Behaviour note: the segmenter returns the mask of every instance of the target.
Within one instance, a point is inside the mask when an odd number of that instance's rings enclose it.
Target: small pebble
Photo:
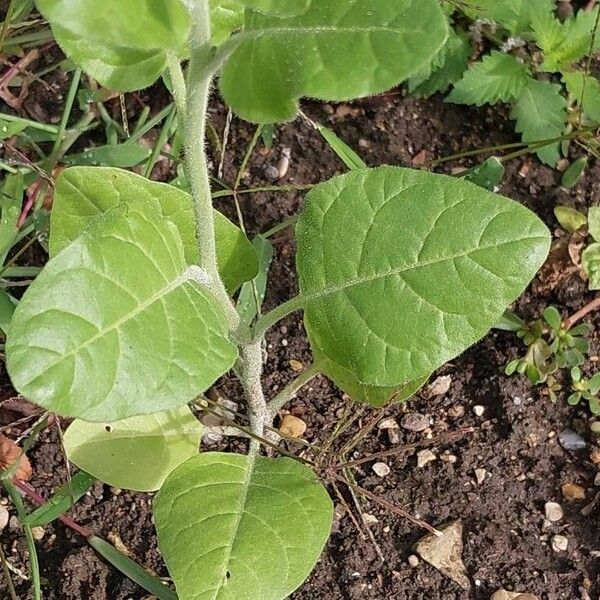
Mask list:
[[[452,464],[456,463],[458,459],[456,455],[450,454],[444,454],[440,457],[442,461]]]
[[[264,169],[264,174],[266,178],[270,181],[274,182],[279,180],[279,171],[278,167],[272,164],[268,164]]]
[[[446,394],[449,390],[451,386],[452,378],[448,375],[438,377],[427,387],[426,391],[428,396],[437,396]]]
[[[31,533],[33,537],[36,541],[38,541],[42,540],[45,534],[45,531],[43,527],[32,527],[31,529]]]
[[[480,405],[477,405],[473,407],[473,410],[476,416],[480,417],[484,415],[485,410],[484,406]]]
[[[568,500],[581,500],[585,498],[585,488],[577,484],[568,482],[562,485],[561,490],[564,497]]]
[[[402,417],[401,424],[403,428],[413,432],[420,432],[428,428],[430,424],[429,418],[425,415],[418,413],[407,413]]]
[[[287,414],[282,417],[281,422],[278,430],[285,436],[298,439],[303,436],[307,429],[307,424],[301,419],[291,414]]]
[[[408,557],[408,564],[409,564],[411,568],[416,568],[419,564],[420,563],[419,558],[415,555],[413,554]]]
[[[289,362],[290,366],[294,371],[298,372],[303,371],[304,367],[303,363],[295,359],[291,359]]]
[[[398,423],[397,423],[396,419],[390,417],[383,420],[378,424],[378,430],[398,429],[399,427]]]
[[[474,469],[474,472],[477,483],[480,485],[484,483],[487,473],[486,469],[480,468],[476,468],[478,469]]]
[[[362,516],[363,520],[365,524],[376,524],[379,522],[377,518],[373,515],[369,513],[363,513]]]
[[[417,452],[417,468],[421,468],[425,466],[429,463],[436,460],[437,456],[430,450],[427,449]]]
[[[111,493],[115,496],[119,496],[122,492],[122,489],[117,487],[111,487],[110,489]]]
[[[547,520],[551,522],[555,522],[560,521],[563,517],[563,510],[559,503],[553,502],[547,502],[544,506],[545,514]]]
[[[565,429],[558,434],[559,444],[565,449],[571,451],[584,450],[587,446],[585,441],[581,436],[571,429]]]
[[[562,552],[567,550],[568,546],[568,540],[565,536],[561,535],[554,535],[551,540],[551,546],[555,553]]]
[[[591,451],[590,456],[590,460],[595,464],[600,464],[600,449],[596,448],[595,448]]]
[[[600,472],[596,474],[594,480],[594,485],[596,486],[600,486]]]
[[[10,517],[9,512],[6,508],[2,507],[0,507],[0,530],[3,530],[8,524]]]
[[[372,468],[376,475],[383,478],[383,477],[387,476],[390,472],[390,467],[386,464],[382,462],[376,462],[372,467]]]

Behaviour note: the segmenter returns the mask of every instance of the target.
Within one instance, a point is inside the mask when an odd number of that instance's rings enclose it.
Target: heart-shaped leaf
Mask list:
[[[15,388],[28,399],[59,414],[96,422],[121,420],[131,416],[171,409],[185,404],[207,388],[232,366],[237,356],[237,349],[229,340],[225,314],[207,286],[206,274],[197,267],[188,267],[181,237],[174,223],[163,215],[158,201],[145,200],[112,210],[100,218],[78,238],[49,262],[21,300],[13,317],[6,345],[7,367]]]
[[[155,491],[159,489],[168,475],[178,466],[198,453],[202,430],[202,425],[187,406],[168,411],[131,417],[127,419],[110,423],[91,423],[76,419],[69,427],[63,437],[67,458],[78,467],[107,484],[121,488],[142,491]]]
[[[301,295],[310,337],[329,359],[348,370],[363,384],[392,387],[424,377],[480,339],[499,319],[505,309],[525,288],[547,256],[550,242],[549,231],[537,217],[518,203],[488,192],[468,182],[426,172],[390,167],[354,171],[311,189],[296,228],[298,247],[297,258]]]
[[[57,180],[54,196],[49,243],[51,256],[55,255],[80,235],[93,220],[106,211],[120,205],[125,205],[142,200],[159,201],[164,215],[176,224],[183,241],[186,259],[190,265],[199,263],[198,245],[196,240],[194,211],[191,196],[185,192],[169,185],[151,181],[127,171],[111,168],[85,167],[74,167],[64,170]],[[258,260],[253,246],[240,229],[219,212],[214,211],[218,261],[221,276],[229,292],[234,293],[244,282],[252,279],[258,273]]]
[[[442,10],[436,0],[345,0],[311,0],[309,7],[302,14],[285,18],[247,10],[242,41],[227,63],[221,77],[221,89],[226,100],[241,117],[251,121],[271,123],[294,118],[299,98],[306,96],[327,100],[346,100],[385,91],[402,81],[422,66],[429,62],[445,41],[449,31]]]
[[[332,519],[332,503],[326,491],[309,468],[289,458],[271,459],[219,453],[205,453],[188,460],[169,476],[155,499],[154,512],[160,548],[181,600],[239,600],[243,598],[266,600],[283,600],[303,582],[315,564],[329,535]]]

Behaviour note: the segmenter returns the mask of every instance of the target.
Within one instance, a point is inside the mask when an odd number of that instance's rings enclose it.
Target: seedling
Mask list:
[[[411,76],[409,82],[410,92],[419,97],[427,97],[435,93],[449,91],[447,102],[478,105],[508,103],[512,106],[511,116],[516,122],[516,129],[529,151],[535,151],[542,162],[553,167],[568,150],[569,140],[576,139],[593,154],[598,153],[593,131],[600,123],[600,81],[590,74],[591,55],[600,48],[598,32],[599,8],[581,10],[561,21],[555,14],[556,1],[542,0],[513,2],[492,0],[463,0],[447,4],[448,19],[455,23],[444,45],[431,62]],[[469,61],[474,49],[479,52],[482,47],[486,49],[481,57],[469,66]],[[461,26],[465,18],[472,23],[468,31]]]
[[[274,445],[264,437],[282,405],[318,372],[326,375],[358,402],[381,406],[410,397],[433,371],[480,339],[529,283],[549,251],[549,231],[527,208],[462,180],[395,167],[361,168],[311,188],[295,228],[300,293],[262,316],[259,302],[238,311],[233,299],[240,286],[253,286],[256,301],[265,282],[255,250],[240,229],[212,208],[209,171],[204,149],[208,97],[217,72],[222,96],[237,115],[260,124],[295,118],[299,100],[306,95],[335,102],[387,90],[429,63],[449,37],[446,19],[437,0],[291,0],[285,3],[262,0],[224,2],[161,0],[105,0],[99,12],[95,0],[36,0],[66,55],[104,86],[124,92],[151,84],[168,68],[185,149],[186,175],[192,194],[114,168],[68,167],[56,180],[49,245],[51,259],[21,300],[10,324],[6,350],[8,370],[16,390],[46,409],[76,419],[65,434],[66,451],[76,465],[86,464],[91,475],[130,489],[157,490],[154,513],[160,548],[181,600],[230,599],[283,600],[307,578],[328,538],[333,516],[331,499],[309,459],[261,457],[259,441]],[[197,451],[202,428],[189,409],[218,378],[232,370],[244,388],[251,441],[247,455]],[[277,397],[266,399],[261,382],[265,336],[272,326],[294,311],[302,311],[315,362]],[[261,263],[269,265],[266,247]]]
[[[508,376],[517,373],[526,375],[532,384],[549,383],[548,389],[552,392],[556,391],[554,374],[560,369],[575,367],[583,364],[589,348],[587,341],[582,337],[591,329],[586,324],[580,324],[567,331],[563,326],[560,314],[556,308],[550,306],[544,310],[542,318],[537,319],[530,322],[524,322],[514,315],[511,321],[513,330],[527,348],[527,352],[522,358],[514,359],[507,364],[505,371]],[[503,329],[510,329],[506,325]]]
[[[567,400],[570,405],[578,405],[582,399],[588,402],[590,410],[593,415],[600,415],[600,400],[598,397],[600,390],[600,373],[596,373],[589,379],[583,377],[580,367],[573,367],[571,370],[571,377],[572,381],[571,385],[572,393]]]

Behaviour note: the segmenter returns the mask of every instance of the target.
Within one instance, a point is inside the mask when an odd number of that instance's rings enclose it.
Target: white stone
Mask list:
[[[430,462],[435,461],[438,457],[430,450],[426,449],[418,452],[417,455],[417,468],[421,468],[425,466]]]
[[[544,507],[546,519],[551,522],[555,522],[560,521],[563,517],[563,510],[560,504],[553,502],[547,502]]]
[[[474,474],[477,482],[480,486],[484,482],[487,474],[486,470],[482,468],[476,468],[475,470],[474,468]]]
[[[8,525],[9,519],[10,518],[9,511],[5,508],[1,506],[0,507],[0,530],[3,530]]]
[[[473,410],[476,416],[480,417],[484,414],[485,410],[485,408],[481,405],[477,405],[473,407]]]
[[[568,546],[568,540],[565,536],[561,535],[554,535],[551,540],[551,545],[552,549],[556,552],[562,552],[567,550]]]
[[[373,466],[372,468],[376,475],[377,475],[382,478],[386,476],[390,473],[390,467],[386,464],[382,462],[376,462]]]

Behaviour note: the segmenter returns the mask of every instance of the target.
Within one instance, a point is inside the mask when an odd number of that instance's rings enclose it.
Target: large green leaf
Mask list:
[[[100,5],[97,0],[36,0],[37,9],[49,22],[51,26],[57,25],[79,38],[102,43],[107,46],[116,46],[141,50],[150,50],[161,49],[178,51],[185,45],[190,30],[190,17],[184,5],[178,0],[103,0]]]
[[[247,10],[243,40],[226,65],[221,77],[221,88],[226,100],[239,115],[248,120],[269,123],[290,119],[296,114],[298,101],[303,95],[328,100],[345,100],[385,91],[402,81],[429,61],[445,42],[448,29],[444,15],[436,0],[353,0],[312,0],[308,9],[300,16],[281,18]]]
[[[282,0],[239,0],[248,7],[264,13],[281,17],[286,17],[299,15],[307,11],[314,0],[286,0],[282,2]]]
[[[550,239],[548,230],[538,218],[521,205],[464,181],[425,172],[384,166],[373,170],[354,171],[313,188],[307,197],[307,202],[296,227],[298,247],[297,258],[302,303],[310,336],[329,359],[349,370],[360,383],[391,388],[425,376],[478,340],[496,323],[506,307],[522,292],[548,254]]]
[[[531,24],[535,12],[552,16],[556,7],[555,0],[462,0],[461,7],[472,18],[481,18],[495,21],[508,30],[511,34],[519,34],[527,31]]]
[[[244,7],[241,0],[211,0],[210,4],[211,14],[211,25],[212,43],[218,45],[227,39],[231,33],[243,26],[244,18]]]
[[[198,247],[196,239],[194,210],[190,195],[170,185],[154,182],[121,169],[90,167],[73,167],[62,172],[56,183],[51,221],[49,246],[51,256],[55,255],[80,235],[83,230],[96,218],[109,209],[141,200],[158,201],[165,216],[175,223],[183,240],[186,259],[189,265],[197,264],[199,260]],[[241,284],[252,279],[258,272],[257,256],[252,245],[240,229],[219,212],[215,211],[215,222],[218,260],[220,273],[229,292],[234,293]]]
[[[202,430],[202,425],[186,405],[169,411],[131,417],[127,419],[110,423],[91,423],[77,419],[69,426],[63,439],[68,459],[80,468],[105,483],[121,488],[142,491],[155,491],[159,489],[168,475],[178,466],[198,453]]]
[[[131,416],[171,409],[185,404],[207,388],[232,366],[237,356],[237,349],[229,340],[225,313],[207,286],[207,275],[197,267],[188,267],[181,237],[174,223],[162,214],[159,202],[145,199],[110,211],[99,219],[78,238],[49,262],[21,300],[13,317],[6,345],[7,367],[15,388],[28,399],[56,413],[95,422],[120,420]]]
[[[181,600],[283,600],[304,581],[319,557],[329,534],[332,520],[332,503],[326,491],[309,468],[289,458],[270,459],[259,457],[253,460],[246,456],[220,453],[204,453],[185,462],[167,478],[154,503],[154,513],[160,548]]]
[[[523,89],[514,106],[511,117],[516,119],[516,131],[522,134],[523,141],[528,143],[562,136],[566,128],[567,114],[567,102],[561,93],[562,89],[560,85],[548,82],[531,79]],[[541,161],[551,166],[555,166],[561,155],[560,141],[538,149],[537,154]]]
[[[494,104],[500,101],[507,102],[515,100],[530,79],[528,68],[512,56],[494,50],[480,61],[470,67],[461,80],[456,83],[454,88],[447,98],[448,102],[460,104],[473,104],[479,106],[487,103]]]

